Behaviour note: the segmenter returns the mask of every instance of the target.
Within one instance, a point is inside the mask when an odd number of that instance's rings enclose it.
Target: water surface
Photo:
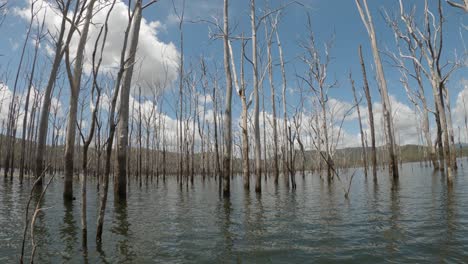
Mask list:
[[[448,187],[444,176],[416,163],[403,165],[398,185],[393,185],[386,172],[381,172],[377,186],[371,178],[367,179],[358,171],[352,183],[349,200],[344,199],[343,184],[337,181],[329,185],[316,175],[297,176],[297,190],[292,191],[285,187],[283,180],[276,189],[271,178],[263,182],[263,193],[259,196],[253,192],[245,193],[242,186],[242,178],[236,175],[232,181],[231,198],[227,200],[220,197],[215,179],[197,177],[194,185],[185,185],[181,188],[174,177],[167,177],[166,182],[153,180],[140,186],[134,182],[130,183],[127,204],[114,204],[111,188],[105,221],[102,247],[96,247],[95,238],[98,197],[95,179],[88,182],[88,252],[84,255],[81,245],[80,203],[79,198],[70,206],[65,206],[62,201],[62,178],[56,178],[49,187],[42,206],[47,208],[37,219],[35,232],[38,246],[35,260],[39,263],[84,263],[307,263],[402,263],[449,262],[456,263],[468,261],[468,164],[465,159],[464,167],[460,167],[452,187]],[[21,186],[18,182],[0,179],[0,263],[17,262],[20,252],[24,219],[24,211],[32,182],[27,181]],[[79,181],[74,182],[74,194],[80,198]],[[31,248],[29,239],[25,250],[28,261]],[[348,177],[343,176],[343,182],[347,184]]]

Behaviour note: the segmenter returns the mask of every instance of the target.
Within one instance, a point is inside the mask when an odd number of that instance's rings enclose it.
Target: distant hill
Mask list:
[[[163,151],[142,149],[142,161],[143,173],[148,169],[161,171],[165,169],[167,173],[175,173],[179,168],[178,160],[182,157],[184,159],[191,158],[183,154],[167,151],[165,157],[165,164],[163,164]],[[362,154],[362,149],[359,147],[352,147],[337,150],[333,157],[336,166],[341,167],[352,167],[361,166],[365,163]],[[397,146],[397,154],[400,162],[413,162],[426,160],[427,147],[419,145],[405,145],[401,146]],[[63,157],[64,145],[59,145],[54,148],[47,146],[45,154],[53,167],[63,168]],[[214,152],[206,152],[204,156],[202,153],[195,153],[194,159],[195,171],[200,172],[202,165],[203,156],[205,159],[205,164],[214,170],[216,157]],[[317,150],[307,150],[305,153],[305,169],[310,170],[318,167],[320,161],[324,164],[321,156]],[[133,145],[130,151],[129,165],[134,171],[138,163],[138,149]],[[26,159],[27,167],[32,166],[35,143],[28,142],[27,146]],[[89,169],[94,170],[97,163],[97,157],[95,149],[90,148],[89,153]],[[20,139],[15,139],[15,150],[14,163],[16,168],[19,168],[20,143]],[[462,143],[460,149],[460,144],[456,145],[457,156],[468,156],[468,143]],[[377,147],[377,158],[379,163],[387,160],[386,156],[387,152],[384,146]],[[75,166],[79,171],[81,168],[81,158],[82,150],[78,145],[76,145]],[[3,159],[6,149],[4,148],[5,136],[0,135],[0,167],[3,167]],[[235,157],[232,162],[234,172],[242,172],[242,161],[239,157]],[[302,168],[302,154],[299,150],[295,150],[295,157],[296,168]],[[103,150],[101,156],[101,167],[104,163],[105,151]],[[272,164],[272,159],[268,157],[267,161],[267,168],[272,168],[268,164]],[[370,161],[371,148],[367,148],[368,160]],[[252,155],[250,164],[253,170],[253,157]],[[220,158],[222,158],[221,147],[220,148]],[[221,160],[219,165],[223,166]]]

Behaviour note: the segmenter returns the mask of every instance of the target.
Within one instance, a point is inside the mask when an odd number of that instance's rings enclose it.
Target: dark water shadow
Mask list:
[[[405,239],[405,233],[404,229],[401,225],[400,221],[401,215],[401,205],[400,188],[400,184],[399,179],[392,179],[391,182],[389,211],[390,213],[388,221],[389,221],[389,229],[384,231],[384,238],[387,243],[386,247],[388,252],[392,259],[398,259],[400,251],[399,249],[400,245],[404,244]]]
[[[222,208],[223,216],[221,228],[221,232],[223,236],[224,240],[224,244],[225,256],[228,256],[227,260],[228,259],[233,257],[234,237],[234,235],[231,230],[233,222],[232,221],[231,215],[233,210],[232,205],[232,203],[230,199],[222,199],[221,203],[223,207]]]
[[[66,201],[62,204],[64,205],[64,209],[63,222],[59,230],[60,238],[63,243],[64,247],[64,251],[62,255],[64,262],[69,262],[74,254],[74,249],[79,247],[77,246],[78,240],[78,231],[79,229],[76,222],[73,212],[74,205],[72,201]]]
[[[123,262],[127,262],[132,263],[138,255],[134,251],[132,244],[130,242],[131,228],[130,230],[131,224],[128,220],[128,215],[127,200],[120,200],[114,203],[114,219],[113,224],[111,228],[111,232],[117,236],[115,247],[115,252],[124,258],[119,258]]]

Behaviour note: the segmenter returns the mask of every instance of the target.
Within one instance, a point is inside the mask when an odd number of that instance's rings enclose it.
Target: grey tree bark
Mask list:
[[[64,53],[64,49],[68,44],[69,39],[64,42],[64,37],[66,29],[67,20],[66,16],[70,8],[71,0],[68,0],[64,3],[62,13],[62,19],[59,34],[55,41],[56,41],[54,58],[47,85],[44,92],[39,124],[37,146],[35,157],[35,177],[39,179],[38,185],[42,185],[42,180],[40,176],[44,170],[45,152],[46,142],[47,138],[48,122],[53,89],[56,81],[62,58]]]
[[[35,74],[37,61],[39,47],[43,36],[44,22],[42,24],[38,29],[37,35],[35,41],[34,53],[31,72],[29,77],[28,88],[25,103],[23,121],[22,135],[21,144],[20,167],[19,176],[19,180],[22,184],[24,173],[25,167],[26,145],[27,123],[28,114],[29,108],[29,104],[32,87]],[[34,1],[31,7],[31,13],[35,13],[33,11],[34,5]],[[31,16],[31,22],[34,18],[34,15]]]
[[[75,58],[74,68],[72,73],[72,68],[68,46],[66,49],[65,56],[66,54],[66,66],[70,87],[70,108],[69,108],[66,134],[65,155],[64,153],[65,164],[64,187],[64,193],[63,191],[64,200],[69,201],[73,200],[73,191],[72,187],[73,183],[73,178],[75,141],[78,105],[79,94],[81,86],[81,77],[83,69],[83,66],[85,47],[89,30],[90,23],[93,15],[93,8],[96,0],[90,0],[87,7],[86,14]]]
[[[398,179],[399,175],[397,157],[395,150],[395,144],[392,113],[390,99],[388,93],[387,85],[381,60],[376,37],[372,16],[368,8],[367,0],[355,0],[362,20],[367,30],[370,39],[376,70],[377,79],[382,98],[382,103],[384,120],[384,124],[386,135],[386,139],[388,147],[389,169],[389,174],[392,175],[393,179]]]
[[[282,81],[282,95],[283,117],[283,153],[282,158],[283,162],[283,166],[282,170],[285,178],[287,179],[286,173],[288,165],[288,157],[287,159],[288,154],[286,150],[288,142],[287,121],[288,119],[286,99],[286,93],[287,83],[285,65],[283,51],[279,35],[278,29],[274,32],[276,33],[276,37],[280,62],[281,73]],[[275,185],[279,184],[278,183],[278,179],[275,179]]]
[[[367,178],[368,173],[367,156],[367,151],[365,145],[365,141],[362,123],[360,108],[358,99],[357,99],[355,86],[351,74],[350,74],[349,78],[350,78],[353,95],[354,101],[357,109],[358,119],[359,124],[361,141],[362,151],[362,155],[364,170],[365,177]]]
[[[272,47],[272,41],[274,34],[275,29],[276,31],[276,23],[272,23],[271,27],[271,32],[268,32],[268,27],[266,24],[265,29],[267,37],[267,42],[268,72],[270,87],[271,98],[272,116],[273,140],[273,170],[275,182],[277,182],[279,177],[278,150],[278,133],[277,129],[276,106],[276,90],[274,85],[273,74],[273,70]]]
[[[372,102],[369,85],[368,83],[366,69],[363,57],[362,51],[362,47],[359,45],[359,53],[361,68],[363,76],[363,80],[364,84],[363,88],[365,93],[367,103],[369,123],[371,135],[371,154],[372,170],[372,174],[375,182],[377,182],[377,158],[376,147],[375,130],[373,110]]]
[[[131,36],[126,69],[124,75],[121,90],[120,102],[119,113],[120,111],[117,138],[117,167],[118,165],[117,173],[114,184],[114,195],[116,199],[126,200],[127,174],[127,158],[128,148],[129,102],[132,78],[136,56],[136,52],[138,44],[142,15],[142,0],[136,0],[133,15],[133,19],[132,36]]]
[[[260,194],[261,190],[261,178],[262,172],[261,149],[260,133],[259,110],[259,92],[258,69],[257,42],[257,32],[256,13],[255,0],[251,0],[251,25],[252,35],[251,39],[252,43],[252,50],[253,72],[254,112],[254,131],[255,153],[255,170],[256,176],[255,187],[255,191]]]
[[[231,64],[229,45],[229,13],[228,0],[224,0],[224,18],[223,37],[224,59],[224,67],[226,78],[226,95],[225,100],[224,123],[224,140],[225,146],[223,156],[223,197],[229,197],[230,195],[231,156],[232,152],[232,114],[231,110],[232,106],[232,86],[233,88],[230,62]]]

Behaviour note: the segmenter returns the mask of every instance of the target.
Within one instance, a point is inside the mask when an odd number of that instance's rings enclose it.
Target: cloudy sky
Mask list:
[[[348,75],[352,72],[360,98],[362,83],[357,47],[362,44],[371,85],[378,131],[381,127],[380,98],[374,79],[375,75],[367,34],[358,14],[354,1],[332,0],[302,0],[301,5],[293,4],[282,11],[279,31],[287,63],[288,95],[289,110],[293,111],[301,102],[297,75],[304,76],[307,70],[301,59],[304,49],[300,46],[307,38],[307,14],[311,16],[311,23],[319,48],[324,47],[324,43],[333,39],[333,44],[330,51],[331,59],[328,76],[331,84],[336,81],[337,85],[329,91],[330,107],[336,111],[336,117],[344,114],[353,101]],[[165,97],[170,98],[175,95],[178,63],[180,52],[178,15],[182,10],[183,0],[161,0],[143,11],[144,18],[140,35],[134,86],[142,88],[143,94],[150,96],[157,89],[161,89]],[[222,75],[222,41],[211,36],[218,31],[208,21],[221,21],[223,0],[185,0],[184,45],[185,65],[199,65],[199,57],[205,57],[211,72],[219,71]],[[2,89],[7,98],[13,84],[11,75],[17,68],[20,53],[30,15],[29,6],[30,0],[10,0],[7,16],[0,29],[3,37],[0,43],[0,71],[9,73],[0,77],[7,86]],[[400,144],[419,143],[417,130],[420,118],[414,107],[409,101],[400,80],[401,74],[384,55],[384,67],[392,102],[397,140]],[[443,61],[451,62],[466,55],[466,49],[468,17],[458,10],[452,8],[444,3],[443,7],[446,18]],[[118,0],[109,21],[109,34],[103,57],[103,73],[112,76],[119,61],[122,37],[127,21],[127,1]],[[458,126],[462,129],[461,140],[468,142],[464,127],[464,102],[468,102],[468,73],[466,65],[454,73],[448,84],[455,129],[458,137]],[[382,15],[385,9],[391,17],[398,14],[398,1],[369,1],[374,20],[381,51],[395,51],[395,40],[392,32],[385,22]],[[232,35],[250,34],[249,1],[230,1]],[[360,145],[357,115],[353,113],[344,121],[341,147]],[[39,1],[42,8],[36,17],[45,18],[45,28],[54,35],[61,19],[54,9],[48,6],[50,1]],[[106,6],[93,19],[86,51],[88,57],[85,73],[89,74],[92,48],[99,31],[98,25],[104,23]],[[289,1],[275,0],[257,1],[258,14],[279,6]],[[41,44],[41,59],[44,66],[43,75],[47,75],[47,57],[52,54],[51,42]],[[238,97],[233,95],[234,117],[234,128],[237,128],[241,105]],[[169,129],[175,128],[173,107],[166,106],[165,112]],[[278,55],[274,49],[275,70],[274,81],[277,88],[281,86],[281,77],[277,63]],[[408,9],[415,4],[417,14],[421,13],[423,1],[419,0],[404,1]],[[66,88],[55,103],[63,108],[67,105],[67,93]],[[312,110],[311,98],[305,98],[304,120]],[[264,33],[262,25],[258,33],[261,38],[261,56],[265,56],[263,39]],[[246,77],[251,93],[251,69],[248,65]],[[270,98],[268,82],[264,81],[266,99]],[[270,99],[266,103],[266,116],[271,115]],[[33,40],[27,47],[29,58],[33,51]],[[234,43],[234,53],[239,55],[239,43]],[[152,109],[148,102],[142,102],[144,109]],[[361,105],[363,116],[367,118],[366,107]],[[71,46],[72,50],[78,45],[76,39]],[[24,92],[24,84],[19,87],[19,93]],[[434,105],[429,95],[429,105]],[[427,92],[431,88],[425,82]],[[368,126],[366,121],[364,127],[367,132]],[[378,138],[383,142],[380,132]],[[211,116],[207,113],[208,122]],[[39,91],[44,87],[36,87]]]

